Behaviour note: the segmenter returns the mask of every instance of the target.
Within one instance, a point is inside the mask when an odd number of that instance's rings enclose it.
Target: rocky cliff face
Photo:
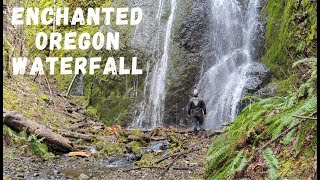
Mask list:
[[[208,36],[210,36],[209,20],[210,10],[210,0],[197,0],[191,1],[181,2],[176,17],[171,53],[167,88],[167,92],[165,104],[165,110],[164,123],[180,127],[183,126],[188,126],[191,124],[187,120],[186,114],[187,112],[187,108],[192,90],[194,86],[199,80],[204,58],[206,55],[205,48],[208,43]]]
[[[186,108],[190,99],[189,95],[193,87],[199,79],[201,70],[203,57],[205,54],[203,51],[209,32],[209,22],[208,13],[210,10],[210,2],[201,0],[192,1],[188,0],[177,1],[177,8],[174,17],[169,51],[168,70],[166,78],[166,95],[164,105],[164,114],[163,123],[166,125],[186,125]],[[150,82],[155,64],[161,57],[163,53],[163,48],[165,36],[166,23],[170,14],[170,1],[161,1],[143,0],[128,1],[130,6],[138,6],[142,8],[144,13],[143,21],[132,31],[131,47],[144,53],[143,61],[145,65],[145,80],[143,85],[145,87],[143,92],[139,92],[141,101],[147,101],[142,97],[150,95]],[[142,107],[137,104],[134,108],[137,116],[142,110],[136,110]],[[146,104],[149,102],[141,102]]]
[[[187,120],[186,112],[192,90],[199,80],[201,75],[201,72],[211,66],[214,61],[215,56],[213,53],[211,39],[209,38],[215,29],[212,25],[211,0],[197,0],[193,1],[187,0],[180,0],[177,5],[177,10],[174,17],[173,30],[171,37],[167,77],[166,84],[166,95],[164,105],[164,112],[163,121],[164,125],[172,125],[178,127],[189,127],[191,122]],[[141,1],[138,0],[129,2],[133,6],[140,6],[144,11],[144,18],[140,25],[136,27],[132,35],[131,46],[145,53],[145,61],[149,62],[149,69],[146,69],[147,76],[151,74],[155,63],[161,56],[163,52],[163,41],[165,34],[165,25],[170,13],[170,3],[166,1],[163,2],[163,7],[160,8],[161,1],[154,3],[154,1]],[[267,68],[256,62],[248,73],[249,79],[244,88],[243,95],[256,92],[268,82],[270,81],[271,74]],[[254,54],[254,60],[258,62],[263,53],[264,31],[264,24],[259,25],[259,35],[254,40],[255,47]],[[150,93],[148,86],[150,79],[145,78],[145,91],[140,93],[143,97]],[[161,10],[159,20],[157,20],[157,16]],[[245,5],[245,1],[240,2]],[[243,109],[240,106],[239,110]]]

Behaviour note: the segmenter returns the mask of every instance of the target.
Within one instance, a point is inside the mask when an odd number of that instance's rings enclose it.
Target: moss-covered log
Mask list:
[[[62,136],[59,134],[55,133],[49,128],[45,126],[24,118],[22,115],[17,112],[10,111],[4,108],[3,111],[3,123],[8,126],[14,130],[19,131],[23,130],[23,128],[27,128],[27,132],[30,133],[34,133],[38,135],[38,136],[42,138],[43,137],[45,138],[44,142],[55,150],[59,152],[70,152],[72,148],[71,142],[66,138]]]

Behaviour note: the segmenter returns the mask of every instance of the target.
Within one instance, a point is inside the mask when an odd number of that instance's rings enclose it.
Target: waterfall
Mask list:
[[[239,1],[235,0],[212,0],[212,15],[211,24],[212,30],[210,48],[210,52],[212,58],[204,60],[204,68],[200,79],[197,85],[199,89],[201,98],[206,102],[207,110],[207,114],[205,118],[205,127],[214,129],[219,127],[224,124],[227,124],[233,121],[237,114],[237,106],[242,95],[242,91],[248,78],[247,72],[254,61],[252,58],[252,54],[254,50],[253,40],[257,37],[257,28],[259,24],[259,0],[248,0],[248,4],[245,6],[241,5]]]
[[[171,10],[170,15],[167,22],[163,49],[163,53],[161,58],[157,59],[153,68],[150,82],[145,84],[144,95],[144,99],[140,107],[140,111],[138,116],[136,116],[133,122],[129,128],[152,129],[158,126],[162,126],[163,111],[164,107],[166,80],[168,67],[169,53],[171,38],[171,34],[176,6],[176,0],[171,0]],[[159,26],[161,18],[163,6],[163,1],[161,0],[159,2],[159,7],[156,15],[156,19]],[[159,35],[160,34],[156,33],[154,47],[156,47],[158,42]],[[148,73],[145,82],[147,82],[149,78],[149,74]],[[146,94],[147,90],[145,89],[148,88],[150,94]],[[148,63],[147,65],[149,70],[150,63]]]

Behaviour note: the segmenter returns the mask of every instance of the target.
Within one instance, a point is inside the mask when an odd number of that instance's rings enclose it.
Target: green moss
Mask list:
[[[309,57],[316,56],[316,27],[317,23],[316,18],[316,4],[311,0],[305,0],[300,3],[294,0],[270,0],[262,12],[263,16],[267,13],[266,37],[266,41],[265,45],[266,53],[262,59],[262,62],[268,66],[275,74],[277,78],[286,77],[291,74],[292,69],[291,64],[302,57]]]
[[[136,161],[136,165],[141,167],[146,166],[154,166],[157,159],[156,159],[154,155],[150,153],[147,153],[143,155],[141,159],[137,162]]]
[[[315,151],[313,149],[309,148],[305,151],[304,155],[306,158],[310,158],[315,156]]]
[[[41,99],[47,103],[51,102],[50,101],[50,97],[44,94],[43,93],[40,97]]]
[[[139,142],[135,141],[133,141],[127,144],[127,146],[131,148],[132,148],[132,152],[136,154],[136,153],[140,153],[142,149],[142,148]]]
[[[103,122],[108,125],[119,124],[124,126],[130,122],[133,117],[128,114],[131,107],[132,98],[130,94],[132,89],[132,85],[137,81],[137,77],[133,76],[113,76],[103,75],[103,64],[100,71],[95,73],[95,75],[85,75],[84,78],[85,91],[84,101],[75,104],[81,104],[80,107],[92,106],[87,109],[91,115],[99,118]],[[106,32],[108,28],[111,28],[124,36],[120,36],[120,47],[121,51],[110,51],[106,52],[105,50],[93,51],[90,49],[86,50],[68,51],[63,49],[51,51],[51,52],[47,49],[41,51],[35,48],[34,40],[37,32],[42,31],[48,34],[52,31],[52,26],[45,26],[41,25],[37,26],[25,26],[24,29],[26,37],[26,47],[30,55],[28,58],[32,60],[36,57],[44,58],[48,56],[61,57],[83,57],[90,54],[92,58],[93,56],[100,57],[105,60],[109,57],[124,57],[127,59],[137,55],[136,51],[133,53],[131,49],[128,45],[131,39],[133,26],[115,26],[113,23],[110,27],[105,26],[101,31]],[[91,0],[87,1],[83,0],[77,0],[75,1],[57,2],[57,7],[62,7],[66,6],[70,8],[70,14],[72,14],[76,7],[80,7],[85,10],[89,7],[126,7],[127,3],[126,1],[116,1],[111,0],[103,1],[95,1]],[[61,33],[70,32],[77,32],[77,37],[84,32],[87,32],[92,35],[100,30],[100,26],[91,26],[85,25],[83,26],[56,26],[56,31]],[[60,91],[66,91],[71,81],[73,75],[62,75],[58,73],[53,76],[49,77],[57,81],[58,89]],[[53,1],[41,1],[37,2],[23,1],[22,5],[26,7],[39,7],[40,11],[46,7],[53,6]],[[60,62],[56,62],[55,72],[60,71]],[[142,90],[143,84],[140,80],[139,86],[136,90]],[[139,66],[145,62],[139,61],[140,62]],[[92,86],[92,92],[88,91]],[[112,20],[116,17],[112,16]]]
[[[19,101],[16,97],[16,95],[12,92],[8,90],[5,87],[3,90],[3,103],[4,107],[8,109],[9,110],[16,110],[20,109],[19,102]]]
[[[276,81],[278,82],[276,83],[278,87],[278,94],[281,96],[285,96],[290,94],[295,91],[293,87],[293,81],[294,83],[296,79],[294,79],[298,77],[296,76],[298,75],[294,74],[292,75],[288,78],[280,81]]]
[[[123,156],[123,155],[125,151],[125,147],[123,143],[110,143],[109,140],[107,140],[103,142],[103,147],[100,151],[100,153],[110,156]],[[100,144],[101,146],[101,143]]]
[[[285,177],[285,176],[289,177],[293,175],[291,174],[294,173],[293,168],[295,165],[295,161],[291,158],[288,160],[282,160],[281,163],[281,172],[280,170],[278,176],[281,177]]]
[[[90,116],[97,117],[97,111],[94,107],[91,106],[87,107],[86,112],[87,110],[87,112]]]
[[[142,132],[138,129],[135,129],[129,132],[130,135],[134,135],[140,137],[144,136],[144,133]]]

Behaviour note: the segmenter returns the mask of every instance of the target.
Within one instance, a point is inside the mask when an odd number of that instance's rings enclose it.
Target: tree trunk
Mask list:
[[[37,123],[33,121],[25,119],[22,115],[16,112],[12,112],[7,110],[8,109],[3,108],[3,123],[8,126],[14,130],[19,131],[23,130],[23,128],[27,128],[27,132],[30,133],[34,133],[38,135],[38,136],[42,138],[42,137],[46,138],[44,140],[47,145],[51,148],[56,151],[65,153],[71,151],[72,147],[71,143],[68,139],[64,137],[59,134],[55,133],[49,128],[43,125]]]

